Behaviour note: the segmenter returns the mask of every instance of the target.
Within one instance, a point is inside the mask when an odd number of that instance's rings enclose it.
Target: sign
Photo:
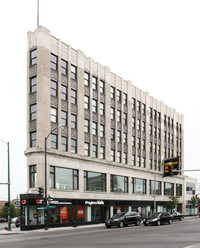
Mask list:
[[[57,207],[55,206],[47,206],[47,208],[51,208],[52,209]]]
[[[179,157],[174,157],[176,158],[172,158],[164,160],[164,175],[162,176],[171,176],[171,172],[173,175],[177,175],[179,174],[178,169],[179,171]]]
[[[67,207],[60,207],[60,218],[63,219],[67,219]]]
[[[85,205],[91,205],[89,206],[94,205],[104,205],[104,201],[85,201]]]
[[[84,207],[78,207],[78,216],[76,217],[80,218],[84,218]]]
[[[38,210],[45,210],[47,208],[45,207],[37,207]]]

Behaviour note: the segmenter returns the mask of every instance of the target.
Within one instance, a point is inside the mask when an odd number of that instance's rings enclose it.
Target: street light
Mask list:
[[[9,142],[6,142],[0,139],[0,141],[7,145],[8,161],[8,184],[7,182],[8,186],[8,231],[11,231],[11,214],[10,199],[10,161],[9,146]]]
[[[47,195],[47,140],[50,135],[51,134],[57,129],[58,129],[64,126],[62,123],[61,125],[59,125],[51,130],[49,134],[45,137],[45,230],[48,230],[48,216],[47,201],[48,196]]]

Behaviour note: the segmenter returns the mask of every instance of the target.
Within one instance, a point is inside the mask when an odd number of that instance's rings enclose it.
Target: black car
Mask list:
[[[184,215],[182,213],[178,212],[174,212],[170,215],[172,215],[174,220],[178,220],[182,221],[184,219]]]
[[[115,215],[110,218],[105,220],[105,225],[107,228],[111,228],[113,226],[117,226],[123,228],[121,227],[127,226],[131,224],[136,224],[134,225],[139,226],[141,222],[141,216],[136,212],[122,212]]]
[[[20,226],[21,222],[21,218],[19,216],[15,221],[15,226],[18,227]]]
[[[143,224],[146,226],[151,225],[157,225],[159,226],[160,224],[164,224],[166,223],[171,224],[173,220],[173,218],[171,214],[167,212],[159,212],[151,215],[147,218],[143,220]]]

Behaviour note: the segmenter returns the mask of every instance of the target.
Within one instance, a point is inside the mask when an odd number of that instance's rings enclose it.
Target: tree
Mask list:
[[[168,209],[172,210],[171,211],[171,213],[173,209],[176,208],[179,201],[180,196],[176,196],[172,195],[170,196],[169,197],[169,201],[167,205]]]
[[[1,213],[2,217],[8,217],[8,207],[7,206],[3,206],[2,211]],[[14,204],[10,204],[11,212],[11,218],[15,217],[16,216],[16,212],[15,205]]]
[[[199,204],[199,200],[198,195],[194,195],[196,196],[192,196],[190,200],[191,205],[192,203],[193,208],[198,208]]]

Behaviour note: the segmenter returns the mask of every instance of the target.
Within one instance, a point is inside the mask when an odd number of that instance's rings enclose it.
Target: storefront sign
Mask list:
[[[59,205],[72,205],[72,202],[64,202],[54,201],[50,201],[50,204]]]
[[[85,201],[85,205],[91,205],[89,206],[94,205],[104,205],[104,201]]]
[[[60,218],[63,219],[67,219],[67,207],[60,207]]]
[[[78,207],[78,218],[84,218],[84,207]]]

